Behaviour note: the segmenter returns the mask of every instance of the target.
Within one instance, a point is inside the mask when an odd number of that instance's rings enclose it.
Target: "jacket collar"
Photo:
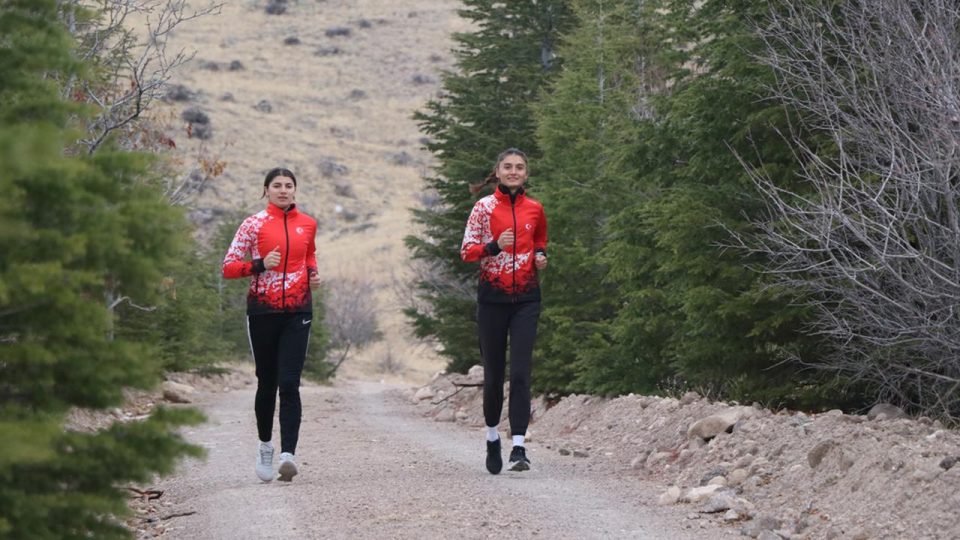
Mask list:
[[[521,202],[525,196],[525,191],[523,186],[519,187],[516,193],[512,195],[506,187],[499,183],[494,193],[495,197],[499,200],[504,201],[513,201],[515,204]]]
[[[266,210],[268,214],[275,217],[282,218],[285,214],[289,218],[296,216],[298,213],[295,203],[293,203],[288,207],[286,211],[277,206],[269,202]]]

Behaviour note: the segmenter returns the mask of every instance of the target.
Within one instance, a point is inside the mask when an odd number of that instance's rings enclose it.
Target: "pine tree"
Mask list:
[[[0,177],[0,253],[0,419],[0,509],[0,535],[11,538],[129,537],[118,518],[126,513],[126,496],[119,484],[149,481],[155,473],[169,472],[179,457],[200,452],[171,431],[178,426],[200,420],[196,412],[160,410],[147,421],[119,424],[95,434],[62,431],[66,411],[73,406],[104,408],[121,402],[123,386],[147,387],[155,383],[160,365],[148,354],[151,344],[112,336],[114,319],[111,302],[125,302],[134,297],[143,306],[158,299],[164,270],[184,242],[182,215],[165,202],[161,194],[142,181],[149,160],[143,155],[107,150],[90,157],[76,157],[65,152],[78,135],[67,122],[83,116],[75,105],[61,101],[51,73],[78,73],[83,67],[71,53],[71,39],[59,23],[56,0],[5,0],[0,6]]]
[[[744,167],[764,167],[777,182],[790,183],[795,164],[789,146],[775,131],[786,127],[789,112],[764,97],[764,87],[772,82],[772,74],[751,55],[761,47],[751,25],[767,8],[766,3],[749,0],[733,2],[707,1],[697,5],[673,0],[665,2],[661,24],[677,44],[670,73],[671,86],[657,102],[654,127],[641,146],[663,153],[656,165],[645,170],[640,180],[649,195],[632,202],[609,222],[610,241],[603,253],[624,296],[630,300],[611,323],[610,332],[625,339],[619,353],[640,359],[649,354],[668,365],[681,386],[708,387],[734,399],[797,404],[802,395],[797,367],[784,360],[815,351],[818,341],[803,336],[805,309],[793,305],[794,291],[766,287],[757,269],[766,261],[746,258],[743,253],[722,247],[731,243],[729,230],[745,230],[745,217],[762,210]]]
[[[614,317],[623,300],[611,275],[611,267],[600,258],[608,236],[606,229],[611,218],[631,201],[643,196],[636,178],[650,167],[648,160],[656,158],[634,151],[641,147],[651,110],[648,102],[663,82],[657,68],[660,43],[654,2],[626,2],[622,0],[581,0],[573,3],[579,26],[563,40],[564,70],[536,107],[538,124],[537,134],[544,158],[534,165],[542,178],[542,200],[550,213],[551,266],[544,279],[545,302],[535,382],[544,392],[589,391],[617,393],[629,387],[636,391],[658,378],[649,357],[640,362],[624,360],[613,346],[615,338],[607,333],[604,322]],[[643,369],[653,372],[641,376]]]
[[[432,207],[415,211],[415,220],[424,227],[421,235],[407,237],[406,243],[427,272],[417,283],[418,296],[425,306],[407,308],[419,337],[433,337],[442,345],[452,370],[463,371],[478,362],[475,320],[475,286],[476,266],[462,263],[459,258],[459,249],[467,216],[475,200],[469,193],[468,186],[482,180],[493,168],[496,154],[509,147],[520,147],[534,162],[539,155],[534,138],[534,122],[530,105],[557,70],[559,63],[555,53],[559,36],[573,23],[567,1],[553,0],[541,1],[527,0],[505,3],[491,0],[468,0],[460,15],[476,24],[478,31],[456,35],[457,71],[444,76],[442,97],[429,103],[425,110],[415,115],[423,132],[433,140],[425,146],[439,158],[435,176],[427,178],[428,189],[437,191],[440,202]]]

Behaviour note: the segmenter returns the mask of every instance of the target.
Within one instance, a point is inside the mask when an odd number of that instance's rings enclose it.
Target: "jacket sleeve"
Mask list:
[[[540,213],[536,228],[534,232],[534,251],[541,253],[546,254],[547,242],[547,221],[542,205],[540,208]]]
[[[467,222],[460,252],[463,262],[476,262],[485,256],[496,255],[501,251],[496,241],[484,242],[484,238],[492,236],[489,229],[489,212],[480,204],[476,204],[473,208]]]
[[[257,230],[249,220],[245,220],[241,225],[229,247],[222,264],[222,273],[224,278],[233,279],[247,277],[253,274],[260,273],[265,270],[262,259],[258,258],[249,261],[245,260],[248,254],[253,254],[256,243]]]

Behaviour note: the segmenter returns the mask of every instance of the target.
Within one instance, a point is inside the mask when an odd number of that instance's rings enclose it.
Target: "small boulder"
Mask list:
[[[877,420],[905,418],[909,416],[900,408],[888,403],[879,403],[874,405],[867,414],[867,419],[872,421]],[[884,417],[877,418],[882,415]]]
[[[434,421],[439,422],[455,422],[456,420],[455,411],[451,408],[448,407],[443,409],[437,413],[434,417]]]
[[[416,400],[420,401],[434,398],[435,394],[432,388],[428,386],[424,386],[417,391],[414,396]]]
[[[818,443],[809,451],[807,456],[808,462],[811,468],[816,468],[822,461],[828,452],[838,444],[831,439],[827,439]]]
[[[734,407],[716,414],[711,415],[695,422],[688,428],[688,437],[709,440],[724,432],[729,432],[739,420],[752,417],[754,413],[754,409],[747,407]]]
[[[168,401],[174,403],[191,403],[192,401],[189,396],[195,392],[195,390],[192,386],[172,381],[164,381],[161,386],[163,398]]]
[[[658,505],[671,505],[677,503],[679,500],[681,495],[681,491],[680,487],[676,486],[672,486],[659,496],[658,501]]]
[[[700,487],[692,488],[680,498],[685,502],[696,503],[702,502],[708,499],[723,488],[717,485],[709,485]]]
[[[474,365],[469,369],[467,373],[467,377],[472,380],[477,380],[482,381],[484,378],[484,370],[482,365]]]

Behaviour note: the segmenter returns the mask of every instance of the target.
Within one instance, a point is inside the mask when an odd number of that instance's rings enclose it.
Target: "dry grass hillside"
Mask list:
[[[451,0],[305,0],[281,2],[286,12],[272,15],[267,1],[234,0],[226,2],[220,14],[190,21],[178,28],[172,46],[196,52],[194,60],[176,73],[172,98],[155,113],[174,119],[170,132],[177,144],[178,160],[186,174],[195,167],[200,157],[225,161],[225,174],[208,183],[194,205],[193,217],[208,233],[222,214],[238,209],[251,214],[265,205],[260,198],[264,172],[275,166],[287,166],[299,176],[298,204],[319,221],[318,258],[323,276],[353,276],[372,281],[382,340],[360,351],[341,367],[342,376],[421,382],[444,363],[428,346],[412,340],[396,294],[397,284],[409,281],[408,255],[401,240],[414,230],[409,209],[421,204],[422,176],[429,171],[431,155],[421,148],[421,136],[411,116],[440,90],[440,72],[453,66],[451,33],[469,29],[456,13],[459,3]],[[182,115],[194,108],[210,118],[207,124],[188,124]]]

